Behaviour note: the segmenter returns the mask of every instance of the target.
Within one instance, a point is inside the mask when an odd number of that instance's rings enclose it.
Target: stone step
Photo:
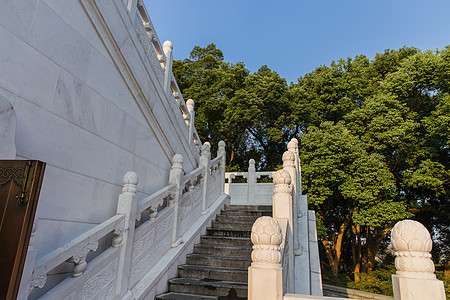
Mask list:
[[[248,277],[248,269],[225,268],[221,267],[202,266],[194,265],[182,265],[178,267],[178,277],[183,278],[205,279],[212,280],[230,281],[235,282],[247,283]]]
[[[228,221],[245,222],[249,222],[253,223],[261,216],[248,216],[230,215],[217,215],[216,217],[216,221]]]
[[[270,216],[272,215],[272,211],[268,211],[252,210],[233,210],[227,209],[229,210],[222,210],[221,215],[227,216],[231,215],[238,216],[259,216],[257,217],[264,216]]]
[[[251,234],[251,230],[237,230],[223,229],[207,228],[206,234],[210,236],[216,236],[235,237],[245,237],[250,238]]]
[[[243,246],[247,246],[251,247],[253,245],[250,239],[251,238],[241,237],[234,237],[214,236],[201,236],[201,244],[218,245]]]
[[[268,211],[272,211],[272,205],[225,205],[224,209],[227,210],[251,210]]]
[[[249,258],[251,255],[252,247],[246,246],[219,245],[211,244],[195,244],[194,247],[194,252],[192,253],[199,254],[217,255],[224,256],[228,256],[245,257]]]
[[[170,292],[165,294],[157,295],[155,299],[156,300],[163,300],[161,299],[168,300],[214,300],[218,300],[218,298],[214,296],[206,296],[181,293],[174,293]]]
[[[200,295],[214,296],[221,297],[228,297],[224,299],[236,299],[236,296],[246,298],[247,296],[247,284],[241,283],[222,281],[202,280],[187,278],[176,278],[169,280],[169,292],[186,293]]]
[[[251,258],[249,258],[230,256],[209,255],[201,254],[188,254],[187,257],[186,264],[193,265],[197,265],[217,267],[223,267],[232,268],[245,269],[249,267],[251,263]]]
[[[220,229],[239,230],[251,230],[252,226],[253,226],[254,222],[239,222],[228,220],[226,221],[212,221],[212,223],[211,227],[215,229]]]

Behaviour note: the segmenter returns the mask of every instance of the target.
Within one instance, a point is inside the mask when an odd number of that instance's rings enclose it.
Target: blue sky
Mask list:
[[[298,0],[281,0],[277,1],[255,0],[144,0],[146,6],[161,42],[171,40],[174,45],[174,59],[183,59],[188,57],[191,50],[195,45],[204,46],[214,42],[224,53],[225,60],[231,62],[244,62],[249,70],[253,72],[264,64],[278,73],[289,82],[297,82],[298,77],[310,72],[320,65],[329,65],[331,61],[363,54],[372,59],[375,55],[387,49],[397,49],[405,46],[413,46],[423,50],[442,48],[450,44],[450,0]]]

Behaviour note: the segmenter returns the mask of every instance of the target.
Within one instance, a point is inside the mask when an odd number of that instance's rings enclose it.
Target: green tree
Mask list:
[[[212,44],[204,48],[198,47],[194,48],[189,59],[174,62],[174,73],[185,97],[194,99],[196,103],[196,127],[202,140],[209,141],[214,145],[222,139],[226,142],[230,153],[228,159],[231,166],[236,165],[243,169],[247,169],[249,158],[256,158],[260,168],[273,169],[281,160],[282,152],[288,140],[298,132],[290,122],[291,109],[288,94],[288,88],[285,80],[266,66],[262,66],[258,71],[252,74],[245,68],[243,63],[231,64],[223,61],[223,53]]]
[[[388,169],[381,155],[367,152],[357,137],[352,135],[342,121],[335,125],[331,122],[325,122],[319,128],[310,126],[308,134],[302,135],[301,144],[302,172],[310,205],[316,210],[318,217],[326,230],[326,234],[320,237],[329,263],[333,273],[337,274],[343,250],[344,241],[348,230],[354,230],[354,238],[351,244],[354,252],[355,267],[359,273],[361,264],[365,269],[372,269],[379,245],[396,220],[404,218],[408,215],[405,204],[395,201],[396,189],[393,176]]]
[[[431,52],[421,52],[414,48],[403,48],[397,51],[387,50],[370,61],[362,56],[333,63],[328,67],[323,66],[299,79],[299,83],[290,87],[297,108],[302,110],[294,112],[304,133],[302,139],[302,162],[310,165],[303,172],[314,166],[320,169],[330,164],[322,177],[320,171],[304,180],[311,201],[310,205],[317,210],[319,216],[325,216],[328,211],[332,213],[320,223],[328,229],[324,246],[333,249],[335,256],[327,255],[335,273],[339,263],[346,265],[350,262],[339,261],[343,251],[347,251],[346,256],[351,258],[353,269],[356,273],[370,271],[374,266],[374,258],[386,234],[396,221],[412,215],[427,226],[444,248],[436,257],[448,257],[449,207],[449,125],[450,118],[449,101],[450,71],[449,47],[441,51]],[[336,144],[317,166],[314,162],[315,152],[308,152],[315,148],[309,147],[311,136],[320,132],[329,136],[333,134],[350,144]],[[369,195],[376,195],[370,188],[376,182],[371,179],[372,175],[387,179],[392,188],[385,189],[391,193],[376,196],[377,202]],[[362,150],[365,155],[355,157],[347,156],[352,166],[344,168],[332,153],[341,153],[342,157],[346,157],[345,153],[357,153]],[[359,148],[356,152],[348,150],[352,143]],[[349,249],[335,250],[343,245],[348,245]],[[329,126],[337,126],[333,132]],[[348,135],[353,137],[352,142],[348,139]],[[316,147],[322,143],[315,141]],[[333,140],[330,136],[327,141]]]

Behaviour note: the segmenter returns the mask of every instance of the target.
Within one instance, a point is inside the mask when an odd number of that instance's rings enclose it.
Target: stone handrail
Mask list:
[[[300,161],[298,157],[298,142],[295,138],[288,143],[288,150],[283,155],[283,169],[273,172],[260,172],[262,176],[268,176],[273,178],[273,183],[260,183],[259,186],[271,185],[273,197],[267,200],[263,205],[271,205],[273,209],[273,218],[286,228],[284,232],[283,240],[286,244],[281,247],[282,253],[282,274],[280,283],[274,282],[272,286],[268,284],[262,286],[266,291],[257,296],[249,294],[249,300],[276,299],[282,299],[283,294],[296,292],[301,294],[322,296],[320,266],[315,226],[314,212],[308,210],[306,195],[301,195],[301,184]],[[250,160],[249,172],[239,172],[227,174],[230,182],[236,176],[247,176],[249,182],[229,184],[230,190],[234,184],[237,188],[248,186],[248,194],[257,194],[250,188],[252,184],[257,187],[256,180],[259,174],[255,170],[255,162]],[[231,190],[232,204],[263,204],[257,201],[252,202],[245,199],[243,203],[234,203],[233,199],[235,191]],[[249,290],[255,291],[254,285],[260,285],[249,276]],[[257,272],[262,274],[266,271],[262,268]],[[269,289],[278,291],[275,295]],[[310,219],[309,215],[314,216]]]
[[[232,199],[232,204],[268,205],[272,205],[273,183],[269,182],[264,182],[258,183],[257,179],[263,177],[273,178],[274,171],[264,171],[256,172],[255,162],[252,158],[249,162],[248,172],[225,172],[225,179],[229,182],[225,183],[225,192],[231,195]],[[236,183],[232,181],[237,177],[242,177],[247,179],[247,183]]]
[[[280,246],[281,255],[282,255],[281,263],[283,270],[282,274],[283,284],[283,291],[287,291],[290,290],[289,283],[290,283],[289,278],[289,260],[291,259],[289,255],[289,244],[290,246],[289,236],[290,236],[288,223],[286,219],[276,219],[279,224],[282,232],[282,236],[283,238],[281,243]]]
[[[186,103],[183,98],[181,91],[172,72],[172,65],[173,59],[172,52],[173,46],[171,42],[166,40],[162,45],[152,23],[151,19],[148,13],[143,0],[124,0],[124,3],[129,11],[139,39],[159,82],[165,93],[169,105],[172,109],[173,113],[177,114],[181,113],[189,131],[189,141],[199,150],[201,146],[201,141],[195,128],[194,123],[195,114],[194,109],[194,102],[190,98]],[[182,126],[182,120],[177,118],[177,122]]]
[[[30,287],[30,293],[33,288],[41,288],[45,285],[47,277],[47,273],[67,261],[74,263],[73,272],[73,278],[82,275],[87,265],[86,258],[90,251],[96,251],[98,246],[98,241],[113,231],[115,236],[112,242],[112,247],[116,248],[120,246],[122,236],[124,227],[124,215],[115,215],[115,216],[96,226],[65,245],[57,249],[38,260],[32,276]]]
[[[139,181],[137,173],[131,171],[124,174],[122,192],[119,196],[117,214],[39,260],[33,272],[30,284],[30,293],[33,288],[44,288],[45,295],[37,290],[31,298],[48,299],[62,299],[69,296],[72,290],[98,282],[102,287],[92,289],[86,292],[92,300],[100,293],[108,293],[106,299],[120,299],[132,293],[132,289],[151,271],[153,266],[173,248],[177,247],[184,242],[184,236],[202,215],[209,214],[209,209],[221,195],[223,191],[225,164],[225,145],[221,141],[216,159],[210,160],[209,144],[203,144],[199,167],[185,175],[183,169],[183,157],[177,153],[173,158],[168,185],[138,202],[136,190]],[[70,262],[74,264],[72,277],[64,280],[49,290],[45,286],[48,274],[66,262]],[[88,263],[86,258],[91,251],[96,254]],[[111,240],[111,247],[104,243]],[[104,278],[100,283],[97,278]],[[112,238],[108,236],[112,231]],[[140,218],[148,212],[147,216]]]
[[[169,185],[155,193],[141,200],[138,206],[137,211],[137,221],[140,221],[141,215],[144,211],[148,211],[151,219],[157,218],[156,217],[158,207],[163,205],[165,200],[168,202],[175,197],[174,196],[176,189],[176,185]]]

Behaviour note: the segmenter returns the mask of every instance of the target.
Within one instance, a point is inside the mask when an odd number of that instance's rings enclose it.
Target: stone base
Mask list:
[[[395,300],[425,300],[423,299],[432,300],[446,300],[446,297],[443,282],[436,279],[421,279],[401,277],[392,274],[392,278],[394,297]]]
[[[248,269],[248,300],[279,300],[283,299],[283,289],[282,270],[281,265],[279,268],[261,267],[251,265]]]

